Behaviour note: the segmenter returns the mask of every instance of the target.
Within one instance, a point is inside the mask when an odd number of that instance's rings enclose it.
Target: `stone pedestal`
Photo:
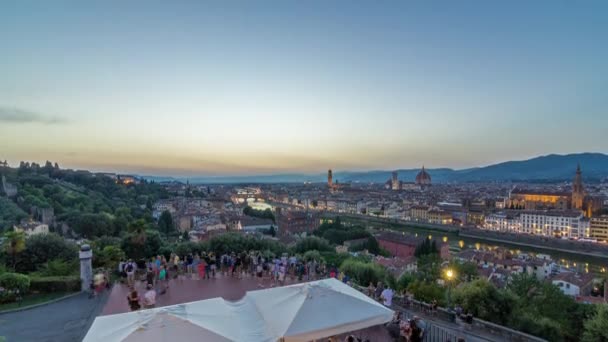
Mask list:
[[[91,248],[87,243],[81,246],[79,254],[80,264],[81,291],[87,291],[90,289],[90,285],[93,279],[92,258],[92,252]]]

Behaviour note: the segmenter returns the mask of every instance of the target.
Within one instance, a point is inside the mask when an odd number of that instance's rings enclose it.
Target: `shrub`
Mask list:
[[[367,263],[353,259],[346,259],[340,267],[340,271],[349,276],[358,284],[362,286],[366,286],[371,282],[375,284],[379,281],[384,281],[386,277],[386,273],[385,269],[381,266],[376,264]]]
[[[318,237],[313,236],[307,237],[298,241],[294,247],[294,253],[304,253],[310,250],[316,250],[321,252],[330,251],[334,250],[328,242],[327,240]]]
[[[97,255],[94,254],[93,258],[94,264],[98,267],[103,267],[107,269],[115,270],[117,266],[120,261],[126,259],[125,253],[118,246],[112,245],[108,245],[99,251]],[[68,274],[54,274],[57,275],[70,275]]]
[[[324,252],[320,253],[323,258],[328,266],[338,266],[342,265],[343,262],[348,259],[353,258],[350,254],[346,253],[327,252]]]
[[[16,273],[5,273],[0,276],[0,287],[2,287],[6,290],[11,291],[18,291],[22,294],[26,293],[30,287],[30,279],[27,275]]]
[[[394,290],[396,290],[398,289],[398,285],[396,277],[391,273],[390,272],[386,272],[386,275],[384,283],[388,285],[387,286]]]
[[[64,276],[73,275],[78,273],[79,269],[78,261],[74,260],[68,262],[58,259],[54,259],[42,265],[39,269],[39,274],[43,276]]]
[[[251,236],[243,236],[239,234],[227,233],[212,238],[207,242],[200,244],[202,250],[211,251],[218,255],[234,252],[237,253],[249,251],[269,251],[275,255],[280,255],[287,251],[284,245],[277,241],[256,238]]]
[[[189,241],[185,241],[187,242],[183,242],[176,245],[174,250],[173,251],[180,256],[185,256],[189,254],[197,254],[195,253],[201,254],[202,250],[200,244],[195,242]]]
[[[160,250],[163,245],[163,241],[158,231],[152,230],[147,230],[142,233],[137,232],[126,234],[123,238],[120,248],[125,252],[126,256],[137,261],[143,258],[149,258],[158,255]]]
[[[47,277],[32,277],[31,282],[30,289],[33,291],[46,293],[57,292],[73,292],[80,291],[81,287],[81,281],[79,276],[51,276]]]
[[[410,273],[405,273],[398,279],[397,284],[397,290],[401,292],[407,289],[409,285],[410,284],[416,280],[414,279],[416,279],[414,275]]]
[[[408,291],[412,293],[415,299],[428,303],[436,299],[440,306],[445,306],[445,289],[434,282],[428,282],[416,280],[408,285]]]
[[[17,269],[21,272],[27,272],[36,271],[37,267],[45,263],[50,260],[57,259],[67,261],[78,260],[78,248],[76,244],[67,241],[56,234],[51,233],[49,234],[40,234],[29,237],[26,241],[26,245],[25,249],[18,258]]]
[[[304,253],[303,258],[304,260],[308,262],[309,261],[314,260],[318,262],[321,261],[323,261],[323,258],[320,253],[316,250],[311,250]]]

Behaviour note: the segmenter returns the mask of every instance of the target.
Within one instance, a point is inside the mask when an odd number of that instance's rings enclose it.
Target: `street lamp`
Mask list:
[[[454,273],[453,270],[448,268],[445,273],[448,287],[447,298],[447,303],[448,311],[452,310],[451,309],[451,281],[454,277]]]

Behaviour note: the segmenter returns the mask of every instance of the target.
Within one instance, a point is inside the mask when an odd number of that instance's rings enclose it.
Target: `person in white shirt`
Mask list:
[[[156,297],[156,292],[153,288],[153,284],[148,284],[147,287],[147,291],[144,296],[144,304],[145,308],[151,308],[155,307]]]
[[[390,307],[392,304],[392,300],[394,293],[394,291],[388,287],[384,289],[381,294],[381,297],[385,306]]]

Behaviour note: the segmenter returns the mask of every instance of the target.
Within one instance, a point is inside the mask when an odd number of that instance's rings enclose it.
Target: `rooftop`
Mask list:
[[[557,274],[551,278],[551,281],[562,281],[570,283],[580,287],[583,287],[590,284],[594,280],[594,275],[589,273],[562,272]]]

